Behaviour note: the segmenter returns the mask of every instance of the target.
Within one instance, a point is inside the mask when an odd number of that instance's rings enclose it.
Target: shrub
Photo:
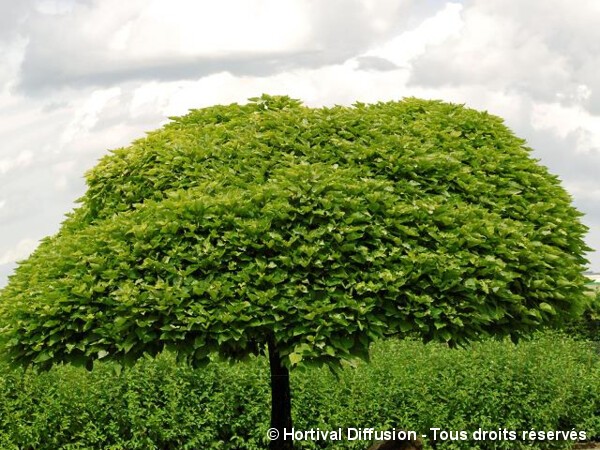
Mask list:
[[[301,430],[319,427],[322,431],[345,427],[404,428],[426,434],[432,426],[447,430],[506,429],[519,430],[585,430],[590,437],[600,438],[600,360],[589,344],[557,334],[545,334],[516,345],[508,342],[486,341],[465,349],[451,350],[444,345],[392,340],[373,344],[371,362],[342,370],[336,377],[326,369],[310,368],[293,373],[295,428]],[[259,358],[237,365],[213,362],[203,369],[194,370],[176,363],[172,355],[164,354],[154,359],[145,359],[117,376],[113,364],[101,364],[91,372],[63,365],[41,374],[2,367],[0,378],[0,448],[48,450],[69,449],[239,449],[258,450],[266,447],[265,433],[269,425],[269,393],[267,360]],[[524,449],[522,442],[469,442],[438,442],[439,449]],[[304,442],[297,443],[302,449],[337,448],[364,450],[368,442]]]
[[[600,352],[600,289],[595,289],[589,293],[590,300],[582,314],[578,317],[570,320],[566,323],[564,328],[566,332],[575,337],[585,340],[595,341]]]

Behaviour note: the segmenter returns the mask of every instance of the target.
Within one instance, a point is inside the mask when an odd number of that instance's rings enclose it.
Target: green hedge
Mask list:
[[[600,289],[593,287],[591,288],[590,293],[591,300],[582,314],[579,318],[567,321],[565,325],[565,332],[572,336],[585,340],[591,340],[596,342],[600,348]]]
[[[425,345],[412,341],[386,341],[373,346],[371,364],[361,363],[355,369],[347,368],[336,378],[325,369],[309,369],[293,372],[293,403],[296,429],[332,430],[341,427],[408,428],[422,433],[435,426],[446,430],[506,429],[517,430],[585,430],[590,437],[600,438],[600,358],[590,344],[553,334],[541,336],[515,346],[506,342],[484,342],[463,350],[452,350],[442,345]],[[90,373],[74,367],[57,367],[46,374],[0,369],[0,448],[5,449],[258,449],[265,448],[265,435],[269,421],[268,366],[262,358],[235,365],[213,363],[203,369],[193,370],[177,365],[169,355],[147,360],[117,375],[112,364],[99,365]],[[439,443],[438,448],[474,449],[479,448],[516,449],[523,445],[519,442],[478,443],[468,441]],[[367,448],[366,442],[319,443],[303,442],[300,448]]]

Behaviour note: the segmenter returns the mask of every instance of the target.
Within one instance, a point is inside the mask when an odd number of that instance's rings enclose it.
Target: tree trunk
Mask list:
[[[269,450],[294,450],[293,442],[290,436],[284,441],[284,430],[291,434],[292,430],[291,403],[289,372],[287,368],[282,364],[281,357],[274,338],[271,337],[268,342],[271,382],[271,428],[277,430],[278,434],[277,439],[270,440]]]

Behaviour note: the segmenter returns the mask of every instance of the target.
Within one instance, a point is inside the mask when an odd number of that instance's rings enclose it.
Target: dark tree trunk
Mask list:
[[[268,345],[270,367],[271,383],[271,428],[277,430],[278,434],[278,438],[270,441],[269,450],[293,450],[294,446],[290,436],[284,441],[284,431],[292,432],[291,402],[289,372],[282,363],[280,354],[274,339],[270,337]]]

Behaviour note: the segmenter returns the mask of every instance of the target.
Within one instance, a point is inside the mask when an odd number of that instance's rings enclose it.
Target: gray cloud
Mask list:
[[[0,267],[0,289],[5,286],[8,280],[8,276],[13,272],[17,264],[13,263],[9,263],[7,264],[1,264]]]
[[[93,55],[77,60],[77,67],[58,64],[52,54],[41,51],[36,55],[34,50],[29,50],[22,66],[20,88],[24,92],[31,94],[43,94],[49,90],[65,86],[82,89],[90,86],[105,87],[134,80],[143,81],[169,81],[187,79],[198,79],[212,74],[226,71],[234,75],[264,76],[300,67],[319,65],[332,58],[326,54],[315,52],[294,53],[280,56],[250,55],[236,55],[228,57],[209,58],[205,57],[183,57],[175,59],[163,58],[155,58],[151,60],[122,62],[106,56]]]
[[[576,9],[571,3],[560,0],[522,2],[517,0],[471,0],[466,2],[463,12],[464,28],[461,35],[430,48],[426,53],[416,60],[410,81],[415,85],[427,86],[462,85],[480,85],[495,89],[518,92],[538,100],[549,101],[559,100],[566,104],[583,102],[592,111],[598,112],[600,108],[600,79],[597,75],[597,69],[600,64],[600,13],[595,0],[578,1]],[[581,98],[583,85],[591,91],[591,99]]]
[[[300,68],[314,68],[341,63],[366,51],[373,45],[414,26],[444,4],[440,2],[417,2],[413,0],[381,1],[376,8],[358,0],[335,0],[326,2],[306,3],[310,25],[309,37],[301,48],[263,53],[245,51],[209,56],[199,42],[196,49],[185,53],[158,51],[141,55],[124,50],[116,50],[109,45],[114,36],[139,18],[144,9],[143,2],[136,7],[130,6],[116,12],[111,25],[89,33],[90,22],[106,20],[98,14],[99,2],[78,2],[68,14],[49,15],[31,11],[22,31],[29,39],[21,68],[19,84],[20,91],[28,95],[43,94],[58,87],[83,88],[89,86],[108,86],[133,80],[158,80],[163,81],[200,78],[212,74],[225,71],[238,76],[264,76]],[[362,60],[366,67],[379,70],[388,69],[372,60]],[[223,22],[224,33],[236,33],[233,29],[227,30],[228,24]]]
[[[362,56],[355,59],[358,61],[360,70],[365,70],[384,71],[395,70],[399,68],[396,64],[384,58],[373,56]]]
[[[525,130],[519,134],[527,137],[528,143],[534,150],[532,155],[541,159],[542,163],[553,173],[557,174],[567,183],[571,182],[581,184],[597,184],[598,180],[598,170],[600,167],[600,149],[593,149],[589,151],[574,154],[578,146],[578,137],[579,131],[569,133],[564,139],[557,138],[554,134],[545,130],[536,130],[530,127],[518,127]]]
[[[22,30],[23,24],[31,12],[33,1],[31,0],[22,0],[18,1],[8,0],[0,0],[0,41],[11,39]]]

